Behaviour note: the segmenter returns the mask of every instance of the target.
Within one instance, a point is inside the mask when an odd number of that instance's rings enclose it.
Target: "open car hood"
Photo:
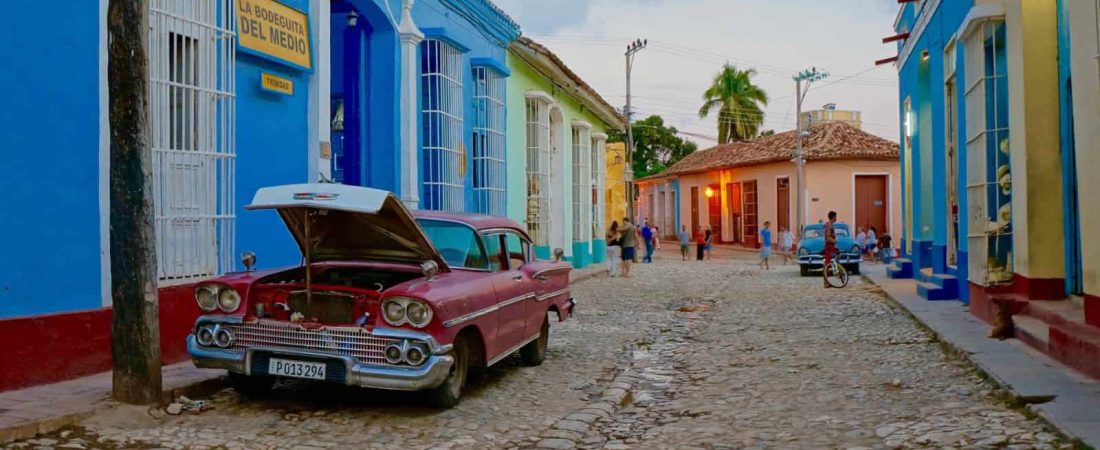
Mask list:
[[[418,264],[431,260],[445,271],[447,265],[426,235],[403,204],[390,192],[376,189],[328,183],[310,183],[259,188],[247,210],[276,209],[305,256],[308,251],[311,261],[375,261],[404,262]]]

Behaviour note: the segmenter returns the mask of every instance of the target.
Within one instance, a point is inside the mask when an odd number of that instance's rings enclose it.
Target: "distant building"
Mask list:
[[[606,204],[605,219],[605,226],[609,226],[614,221],[621,221],[626,215],[626,196],[625,192],[626,186],[625,170],[628,170],[625,161],[625,142],[607,143],[605,156],[606,172],[606,178],[604,196]]]
[[[858,129],[862,128],[861,112],[852,110],[838,110],[834,102],[823,105],[822,109],[802,112],[800,116],[800,120],[802,129],[807,129],[812,124],[831,122],[841,122],[846,123]]]

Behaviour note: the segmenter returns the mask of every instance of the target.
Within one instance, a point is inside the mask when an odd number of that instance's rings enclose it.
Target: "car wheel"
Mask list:
[[[442,408],[450,408],[458,404],[465,385],[469,368],[469,347],[465,337],[460,337],[454,344],[452,354],[454,361],[447,377],[443,383],[428,392],[428,400],[434,406]]]
[[[246,397],[258,397],[270,392],[277,378],[269,376],[250,376],[229,371],[228,378],[229,385],[239,394]]]
[[[800,265],[800,275],[804,277],[809,276],[810,276],[810,271],[808,266],[804,265]]]
[[[546,350],[548,345],[549,331],[549,322],[548,318],[544,316],[544,320],[538,338],[522,347],[520,353],[523,364],[527,366],[537,366],[542,364],[546,356]]]

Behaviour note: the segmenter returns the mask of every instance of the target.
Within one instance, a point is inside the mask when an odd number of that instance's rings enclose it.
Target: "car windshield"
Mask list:
[[[807,239],[819,238],[823,238],[824,234],[824,229],[815,227],[816,228],[809,228],[805,229],[804,238]],[[834,229],[837,237],[846,237],[850,236],[849,231],[846,227],[836,226],[834,224]]]
[[[488,265],[486,257],[477,234],[471,227],[463,224],[445,221],[425,219],[416,220],[449,267],[458,268],[487,269]]]

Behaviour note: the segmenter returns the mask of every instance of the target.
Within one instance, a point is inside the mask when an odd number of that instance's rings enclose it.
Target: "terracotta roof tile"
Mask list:
[[[639,180],[656,179],[672,176],[772,163],[793,160],[796,147],[796,130],[765,137],[716,146],[690,154],[660,173]],[[842,122],[827,122],[814,125],[808,130],[810,134],[803,139],[803,156],[808,161],[842,160],[847,159],[898,160],[900,153],[899,144],[868,133]]]

